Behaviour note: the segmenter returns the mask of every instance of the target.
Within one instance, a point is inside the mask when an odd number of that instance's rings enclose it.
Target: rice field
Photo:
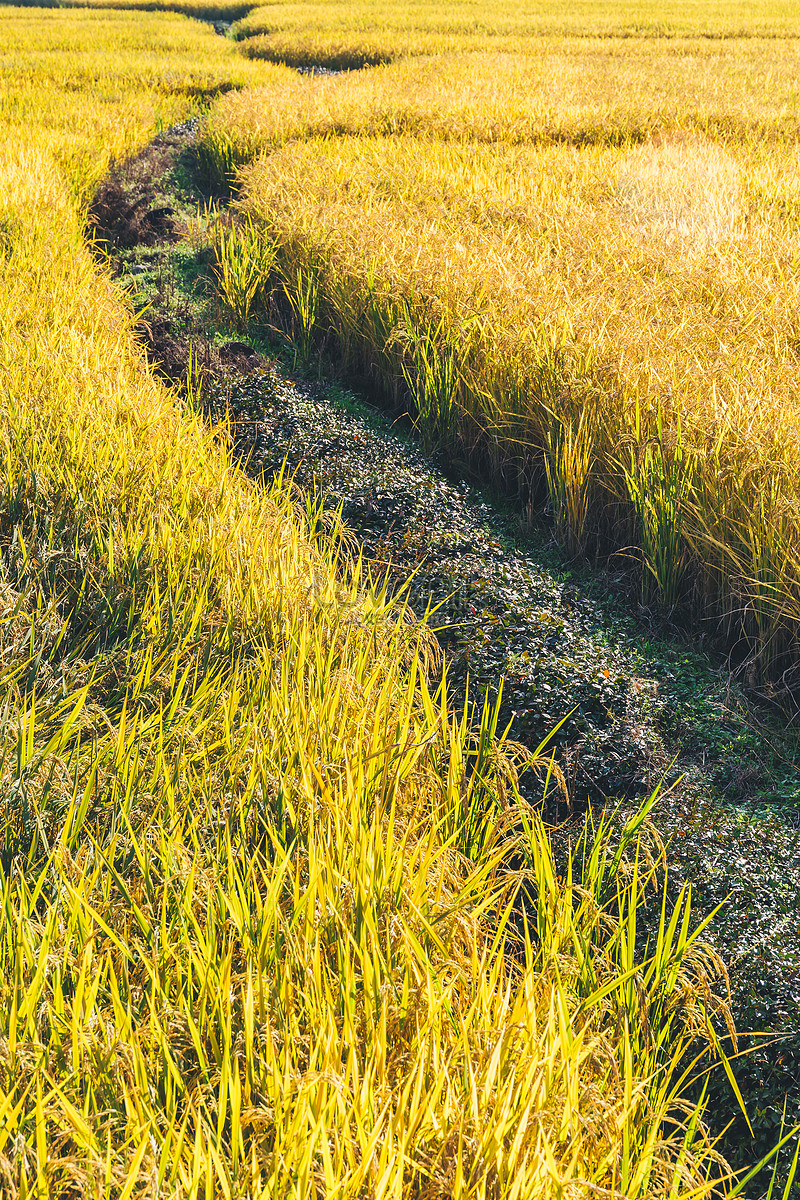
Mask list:
[[[528,54],[491,51],[442,55],[433,60],[407,59],[382,68],[308,80],[290,71],[275,71],[262,90],[230,93],[217,107],[206,125],[206,140],[227,143],[234,165],[241,165],[290,139],[405,135],[421,139],[510,145],[569,144],[580,147],[633,145],[654,137],[691,132],[725,144],[794,143],[798,135],[800,43],[794,40],[622,39],[541,37],[531,40]]]
[[[212,1197],[586,1196],[691,1197],[741,1195],[708,1130],[705,1093],[689,1102],[689,1082],[712,1061],[724,1072],[733,1047],[724,966],[692,916],[689,891],[668,904],[663,848],[647,823],[647,803],[618,831],[603,817],[577,839],[566,867],[556,868],[549,832],[516,790],[521,767],[548,767],[546,747],[530,755],[498,731],[495,708],[456,711],[448,696],[429,629],[366,577],[312,512],[298,511],[283,480],[268,490],[247,480],[231,461],[225,441],[158,380],[144,359],[126,297],[85,243],[85,204],[112,157],[132,153],[161,125],[191,118],[212,96],[246,84],[268,86],[278,68],[242,59],[233,44],[175,15],[1,9],[5,67],[0,94],[0,452],[3,464],[0,519],[0,1187],[5,1197]],[[636,935],[644,897],[663,915],[647,948]]]
[[[176,16],[154,13],[133,14],[106,10],[75,12],[61,8],[43,9],[0,7],[0,82],[0,138],[5,145],[52,157],[83,204],[113,158],[122,159],[135,152],[157,130],[196,114],[200,105],[229,88],[266,83],[271,67],[244,61],[227,40],[215,37],[210,29]]]
[[[15,7],[42,9],[63,9],[94,10],[102,13],[126,11],[134,11],[160,13],[173,13],[204,21],[221,22],[229,24],[246,15],[251,7],[245,0],[163,0],[110,0],[50,0],[44,3],[33,3],[29,0],[21,0]],[[35,28],[35,24],[29,22],[29,28]]]
[[[506,51],[538,54],[536,39],[587,38],[687,38],[709,40],[764,37],[772,39],[791,38],[800,35],[800,17],[794,4],[772,0],[722,2],[718,0],[685,0],[667,5],[656,0],[640,0],[616,5],[603,0],[584,0],[565,6],[538,0],[492,5],[473,0],[437,4],[422,0],[387,5],[384,0],[325,0],[321,3],[273,3],[253,9],[233,29],[246,54],[298,67],[314,65],[343,70],[389,63],[407,57],[470,51]]]
[[[765,689],[794,686],[800,615],[796,289],[798,164],[795,127],[798,45],[793,41],[586,40],[558,41],[539,57],[474,53],[413,60],[337,78],[274,78],[266,88],[221,99],[205,126],[201,152],[221,183],[235,180],[239,212],[269,248],[262,290],[267,305],[285,293],[314,295],[316,329],[336,339],[343,363],[360,376],[373,375],[396,403],[406,397],[426,437],[445,442],[525,503],[548,503],[563,542],[572,554],[623,555],[640,563],[642,597],[716,629]]]

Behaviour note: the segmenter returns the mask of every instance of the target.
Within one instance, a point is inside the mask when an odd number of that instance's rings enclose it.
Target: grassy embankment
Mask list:
[[[651,868],[632,828],[622,864],[599,829],[581,865],[583,888],[554,875],[546,831],[515,801],[513,748],[468,727],[426,683],[432,647],[424,629],[352,576],[330,545],[312,540],[280,487],[267,495],[233,469],[221,444],[152,377],[135,342],[123,300],[84,246],[80,203],[112,154],[132,150],[156,122],[188,115],[195,97],[240,80],[244,67],[218,39],[172,18],[4,12],[4,44],[15,48],[5,79],[0,167],[0,298],[3,488],[0,505],[3,816],[0,930],[0,1171],[4,1195],[502,1195],[585,1195],[587,1187],[618,1189],[628,1196],[708,1194],[721,1169],[703,1129],[703,1112],[680,1108],[687,1038],[707,1039],[717,961],[691,934],[688,895],[665,920],[645,962],[635,961],[636,909]],[[530,939],[524,939],[510,902],[521,880],[502,868],[512,845],[530,880]]]
[[[262,278],[263,297],[289,295],[303,337],[333,336],[349,369],[375,376],[393,396],[409,393],[423,430],[536,503],[549,494],[558,530],[570,551],[639,556],[644,599],[679,606],[749,657],[751,682],[793,686],[800,647],[800,517],[797,373],[797,73],[800,51],[795,41],[628,40],[539,40],[535,55],[467,54],[404,62],[345,77],[284,80],[222,100],[204,129],[202,152],[220,181],[248,162],[238,179],[243,232],[239,253]]]

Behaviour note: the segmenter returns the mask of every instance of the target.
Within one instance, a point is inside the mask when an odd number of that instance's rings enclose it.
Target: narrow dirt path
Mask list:
[[[269,478],[285,464],[300,494],[321,495],[327,507],[341,512],[355,546],[374,570],[398,585],[414,573],[407,593],[415,612],[431,610],[456,697],[496,694],[503,680],[502,720],[513,720],[513,737],[534,747],[567,716],[553,743],[579,816],[587,803],[634,802],[664,779],[669,786],[656,811],[656,823],[670,843],[669,856],[675,884],[692,879],[698,908],[706,912],[731,895],[712,932],[731,967],[739,1028],[782,1031],[791,1039],[745,1060],[741,1082],[763,1098],[762,1144],[770,1145],[771,1123],[787,1091],[800,1112],[800,1036],[796,1031],[800,989],[800,835],[794,827],[800,793],[795,743],[769,714],[755,712],[721,665],[715,667],[681,641],[653,635],[611,595],[608,578],[563,562],[545,535],[525,532],[519,520],[463,481],[453,480],[443,459],[425,454],[408,429],[334,382],[309,382],[256,320],[246,335],[231,334],[215,294],[209,254],[195,215],[208,198],[194,170],[192,123],[160,135],[144,153],[108,176],[91,211],[96,237],[143,314],[142,334],[156,369],[180,388],[193,361],[203,368],[208,415],[230,412],[237,451],[250,472]],[[742,1158],[752,1161],[753,1144],[742,1140]]]

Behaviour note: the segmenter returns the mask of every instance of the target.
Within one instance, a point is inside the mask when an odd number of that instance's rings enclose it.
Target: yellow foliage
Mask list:
[[[262,89],[231,93],[218,104],[207,126],[206,136],[226,140],[239,164],[287,140],[317,136],[399,135],[494,143],[572,143],[579,146],[632,144],[664,132],[692,131],[726,142],[776,140],[790,144],[797,139],[800,112],[796,84],[800,63],[800,44],[794,40],[693,40],[540,38],[531,41],[526,54],[487,51],[407,61],[333,77],[306,78],[291,72],[275,73]]]
[[[646,578],[669,604],[691,578],[698,612],[734,623],[756,647],[763,676],[796,654],[800,604],[800,496],[798,492],[798,295],[796,240],[800,163],[794,144],[783,137],[795,117],[781,99],[797,60],[795,43],[783,43],[785,76],[759,111],[750,104],[748,82],[771,70],[763,43],[753,40],[706,51],[685,64],[679,44],[629,43],[628,86],[602,111],[595,102],[603,87],[597,45],[589,40],[540,60],[475,54],[393,65],[356,76],[282,81],[220,101],[203,134],[204,153],[223,175],[246,158],[258,159],[241,173],[241,209],[278,243],[282,274],[313,271],[318,278],[318,322],[331,328],[359,367],[377,369],[390,389],[411,374],[428,381],[409,386],[424,426],[435,409],[437,430],[514,471],[523,487],[540,471],[555,432],[591,409],[592,459],[575,479],[553,480],[554,454],[547,457],[551,495],[571,495],[575,513],[590,510],[563,528],[569,545],[583,545],[586,521],[596,536],[640,543]],[[638,499],[640,468],[652,443],[672,483],[643,509]],[[661,64],[664,91],[647,102]],[[617,59],[612,45],[602,52],[606,64]],[[721,77],[741,83],[724,94]],[[437,346],[422,365],[421,345]]]
[[[703,39],[742,37],[794,38],[800,33],[800,18],[795,5],[786,0],[683,0],[667,5],[656,0],[627,0],[626,4],[607,0],[578,0],[568,5],[557,5],[548,0],[516,0],[502,4],[479,4],[471,0],[450,0],[446,3],[418,0],[387,4],[385,0],[325,0],[315,3],[278,2],[254,9],[234,27],[246,53],[295,66],[323,65],[341,70],[392,62],[403,57],[489,49],[539,54],[535,38],[636,38],[643,36],[657,39],[689,37]]]
[[[224,87],[262,69],[231,59],[232,48],[174,17],[29,12],[4,18],[27,33],[5,91],[0,168],[0,453],[3,463],[0,520],[0,1187],[4,1196],[474,1197],[703,1196],[732,1190],[703,1122],[703,1104],[687,1114],[682,1066],[697,1037],[720,1052],[711,1018],[728,1016],[709,986],[726,978],[720,960],[690,932],[690,895],[667,907],[657,843],[642,834],[642,814],[625,828],[618,852],[606,821],[583,840],[560,879],[547,833],[515,788],[521,752],[496,734],[496,711],[476,727],[428,682],[434,649],[429,632],[311,533],[280,483],[268,493],[235,469],[221,436],[204,427],[149,371],[118,287],[96,264],[83,240],[80,203],[111,156],[137,148],[156,120],[190,114],[199,88]],[[663,889],[663,921],[645,959],[636,954],[637,908],[652,886]],[[510,874],[505,864],[511,846],[525,869]]]
[[[124,159],[141,147],[158,127],[167,127],[198,111],[198,105],[233,87],[263,83],[281,69],[242,60],[230,42],[215,35],[211,28],[181,17],[154,13],[115,12],[104,10],[75,12],[62,9],[0,8],[0,72],[0,140],[28,147],[33,146],[51,153],[78,194],[86,200],[111,159]]]
[[[4,464],[2,625],[3,767],[0,1011],[0,1165],[4,1194],[122,1193],[193,1195],[367,1194],[480,1196],[486,1192],[579,1197],[587,1186],[621,1188],[627,1196],[710,1195],[726,1176],[700,1124],[685,1125],[672,1077],[690,1039],[706,1029],[703,981],[722,967],[682,926],[685,895],[650,959],[635,959],[632,934],[643,889],[656,867],[618,873],[605,826],[590,846],[581,890],[557,878],[547,834],[515,793],[513,748],[474,734],[426,684],[428,634],[354,575],[348,583],[324,547],[312,547],[282,490],[268,495],[238,473],[214,438],[145,369],[118,297],[80,244],[79,222],[55,166],[22,154],[4,162],[5,251],[0,276],[0,340],[7,399],[0,436]],[[514,895],[525,881],[534,890],[532,943],[513,931]],[[521,820],[528,873],[510,876],[502,867],[509,837]],[[29,203],[14,202],[15,180],[34,166]]]

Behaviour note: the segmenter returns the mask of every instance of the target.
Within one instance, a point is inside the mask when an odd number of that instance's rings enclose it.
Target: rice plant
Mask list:
[[[80,197],[113,148],[134,147],[144,135],[149,83],[138,80],[112,110],[95,113],[91,96],[119,49],[111,38],[88,55],[82,92],[70,73],[37,83],[49,97],[26,143],[7,135],[0,148],[0,367],[5,395],[0,417],[0,982],[0,1174],[3,1196],[155,1197],[565,1196],[702,1197],[739,1191],[707,1130],[705,1101],[688,1112],[686,1086],[695,1069],[729,1064],[717,1023],[727,1017],[724,968],[693,922],[687,890],[672,904],[645,806],[614,836],[607,820],[586,828],[559,871],[548,831],[520,794],[517,774],[531,758],[498,729],[496,705],[458,713],[436,673],[431,631],[362,575],[279,481],[269,491],[239,473],[220,440],[148,370],[117,283],[94,261],[83,239]],[[372,332],[399,324],[375,270],[364,285]],[[51,14],[72,35],[100,27],[135,37],[126,21],[97,14]],[[234,248],[229,279],[234,315],[252,312],[251,278]],[[637,917],[649,889],[663,913],[654,945],[637,938]],[[180,27],[168,26],[187,56],[208,47]],[[46,18],[25,14],[30,41],[45,44]],[[312,266],[288,241],[275,265]],[[317,269],[315,306],[331,296],[330,276]],[[397,365],[401,346],[381,350]]]
[[[277,248],[249,219],[234,225],[218,217],[212,220],[211,239],[216,262],[214,268],[218,292],[235,328],[245,331],[258,294],[266,289],[277,255]]]
[[[687,566],[687,555],[683,534],[684,514],[691,493],[695,464],[682,442],[680,422],[677,427],[674,443],[669,450],[665,449],[663,419],[661,411],[657,415],[655,436],[638,447],[630,449],[630,462],[622,464],[628,494],[635,511],[642,550],[644,569],[642,589],[646,601],[654,587],[656,595],[665,606],[673,606],[680,596],[684,576]],[[641,436],[641,424],[636,414],[635,433]]]
[[[466,0],[451,0],[442,4],[425,2],[388,4],[365,0],[327,0],[323,3],[280,3],[255,8],[233,28],[246,54],[297,67],[323,66],[346,71],[426,55],[444,55],[455,51],[512,50],[538,55],[543,39],[648,38],[652,40],[756,37],[789,38],[800,32],[795,11],[769,0],[723,3],[718,0],[700,5],[684,2],[667,6],[647,0],[624,4],[587,0],[575,9],[554,8],[543,0],[477,9]]]
[[[458,403],[460,346],[449,338],[445,316],[437,320],[424,316],[420,322],[413,312],[413,301],[404,306],[402,331],[408,351],[403,357],[402,368],[423,437],[430,444],[450,441],[455,431]]]
[[[751,642],[764,677],[781,676],[798,657],[800,562],[794,513],[798,504],[794,327],[797,283],[782,257],[793,209],[789,147],[777,139],[758,148],[728,140],[723,150],[697,133],[654,137],[640,153],[625,145],[522,142],[494,118],[495,102],[449,91],[434,119],[400,136],[369,136],[370,115],[351,121],[356,102],[372,100],[379,125],[391,103],[404,112],[413,106],[404,88],[419,77],[444,87],[455,67],[445,59],[359,87],[347,80],[303,80],[302,109],[281,109],[279,91],[265,93],[262,131],[258,92],[220,105],[218,120],[247,148],[275,146],[241,171],[239,207],[279,242],[284,271],[311,271],[319,281],[319,322],[338,342],[345,368],[375,377],[394,400],[404,382],[422,427],[524,495],[545,485],[565,543],[604,552],[629,550],[632,537],[642,565],[645,598],[718,623],[732,644]],[[692,225],[678,194],[684,175],[693,197],[717,187],[724,191]],[[591,435],[553,426],[553,412],[579,413],[589,405],[594,415]],[[759,495],[774,493],[782,518],[758,531]],[[469,70],[487,89],[497,61],[470,56]],[[495,129],[495,146],[469,139],[469,128]],[[335,135],[313,136],[323,115]],[[775,539],[766,575],[762,550]]]
[[[545,469],[557,534],[562,540],[571,556],[576,557],[582,554],[586,546],[585,528],[589,505],[589,492],[593,459],[593,420],[590,408],[584,407],[575,421],[554,416],[552,426],[546,431],[545,456]]]
[[[190,347],[185,385],[185,392],[187,403],[190,409],[196,412],[200,412],[204,385],[204,373],[195,349]]]
[[[616,182],[621,208],[641,231],[702,224],[714,235],[731,227],[752,195],[736,145],[749,145],[753,164],[763,161],[757,142],[783,144],[784,171],[761,182],[767,195],[775,185],[793,187],[792,152],[800,115],[795,87],[799,56],[796,40],[703,38],[695,40],[637,37],[541,37],[505,48],[482,34],[467,39],[469,52],[457,53],[457,42],[446,55],[413,57],[371,70],[307,77],[266,62],[260,85],[224,94],[207,118],[199,150],[218,185],[229,188],[237,168],[286,143],[318,137],[407,137],[489,145],[562,145],[617,148],[621,165]],[[318,47],[325,36],[302,27],[297,37]],[[311,19],[313,7],[306,3],[292,14],[302,24]],[[287,9],[274,4],[267,11],[273,24]],[[328,16],[339,13],[339,5],[325,4]],[[399,32],[382,38],[403,41]],[[253,43],[243,42],[244,49],[257,52]],[[382,21],[393,19],[384,9]]]
[[[308,362],[312,351],[313,339],[317,323],[319,291],[317,279],[312,267],[296,267],[294,271],[284,271],[282,289],[291,313],[293,340],[302,362]]]
[[[248,62],[228,40],[216,37],[211,27],[164,12],[127,12],[107,6],[77,11],[58,6],[34,15],[28,5],[5,8],[2,15],[5,44],[15,48],[6,63],[0,119],[0,137],[5,145],[19,145],[54,156],[82,207],[90,203],[95,188],[113,160],[122,160],[138,151],[158,130],[196,114],[205,99],[234,87],[265,82],[265,71],[282,73],[280,68]]]

